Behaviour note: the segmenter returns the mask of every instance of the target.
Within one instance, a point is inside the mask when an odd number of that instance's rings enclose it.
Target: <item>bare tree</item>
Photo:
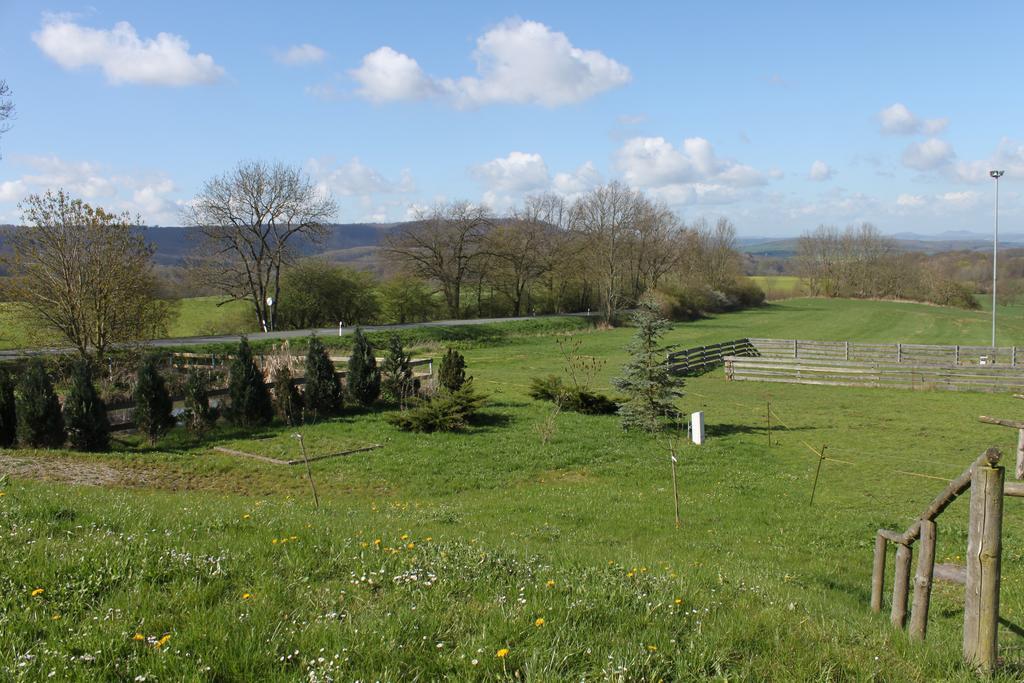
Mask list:
[[[6,291],[12,299],[21,303],[38,329],[58,333],[86,357],[92,353],[101,358],[112,344],[139,340],[165,332],[170,309],[167,303],[155,299],[156,284],[152,262],[153,250],[133,226],[137,224],[128,214],[115,215],[59,192],[28,196],[20,205],[23,227],[12,230],[7,237],[11,254],[5,260],[11,274]]]
[[[280,163],[272,165],[258,161],[242,162],[232,171],[208,181],[186,212],[185,219],[191,225],[199,228],[205,240],[194,263],[202,279],[232,300],[250,300],[258,323],[265,331],[275,328],[276,302],[280,298],[281,270],[294,259],[296,245],[304,240],[317,242],[327,234],[327,223],[338,211],[333,197],[323,193],[301,170]]]
[[[683,228],[681,221],[665,204],[644,199],[639,205],[633,236],[631,265],[632,295],[633,301],[638,301],[646,291],[657,287],[661,279],[677,265],[680,259],[678,235]]]
[[[0,135],[10,130],[11,125],[7,122],[14,117],[15,109],[14,102],[12,98],[12,92],[6,81],[0,79]]]
[[[494,223],[489,208],[463,201],[434,206],[430,211],[419,213],[415,222],[404,225],[396,232],[388,236],[385,242],[385,254],[416,276],[437,283],[444,297],[448,315],[458,318],[462,308],[462,292],[473,262],[482,255],[479,248],[484,237]]]

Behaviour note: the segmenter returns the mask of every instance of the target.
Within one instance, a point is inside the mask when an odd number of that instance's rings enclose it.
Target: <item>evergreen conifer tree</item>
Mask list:
[[[186,429],[195,436],[201,436],[215,424],[219,415],[217,409],[210,406],[209,397],[209,379],[206,372],[193,368],[186,378],[183,416]]]
[[[405,353],[399,335],[391,335],[388,340],[388,349],[381,366],[382,382],[382,391],[388,400],[395,402],[404,409],[408,401],[416,392],[416,381],[413,374],[410,357]]]
[[[15,445],[17,438],[17,415],[14,382],[6,368],[0,368],[0,447],[9,448]]]
[[[155,445],[158,439],[175,425],[175,420],[172,413],[173,404],[164,379],[159,372],[159,355],[151,354],[144,359],[137,372],[135,389],[133,394],[135,406],[133,416],[138,431],[147,436],[151,445]]]
[[[273,388],[275,412],[280,420],[289,426],[299,426],[302,422],[302,414],[303,410],[302,397],[299,392],[292,377],[290,369],[286,363],[282,363],[275,370],[273,376]]]
[[[348,393],[356,401],[364,406],[369,406],[379,397],[381,385],[381,372],[377,366],[373,347],[358,326],[354,334],[353,348],[348,363],[348,372],[346,377]]]
[[[255,363],[250,345],[244,336],[239,345],[238,350],[230,365],[229,371],[228,392],[230,402],[229,419],[234,425],[246,427],[267,425],[270,421],[274,413],[270,395],[265,383],[264,375]]]
[[[105,405],[96,390],[93,381],[91,364],[85,360],[79,360],[74,367],[71,386],[64,403],[63,410],[65,424],[71,447],[83,451],[107,451],[110,446],[110,425]]]
[[[322,342],[313,334],[309,342],[305,365],[304,404],[305,409],[304,418],[306,422],[315,422],[340,413],[343,403],[342,391],[333,365]]]
[[[36,357],[29,361],[19,383],[17,402],[18,438],[23,444],[34,447],[47,447],[54,448],[62,446],[65,439],[63,419],[58,398],[42,361]]]
[[[649,302],[641,302],[633,316],[636,332],[627,349],[631,358],[624,366],[621,376],[612,380],[613,386],[627,394],[628,400],[618,407],[624,429],[637,428],[652,432],[660,430],[667,420],[677,415],[678,411],[673,402],[682,395],[683,379],[670,373],[667,355],[670,347],[660,345],[661,336],[671,327],[671,322],[662,317],[655,306]]]
[[[439,369],[438,377],[440,384],[450,392],[456,392],[466,383],[467,379],[465,371],[466,365],[463,355],[454,349],[449,347],[442,358]]]

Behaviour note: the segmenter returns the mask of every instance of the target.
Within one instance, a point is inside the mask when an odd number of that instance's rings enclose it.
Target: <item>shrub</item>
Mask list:
[[[542,378],[533,378],[527,394],[536,399],[554,402],[560,409],[593,415],[600,414],[615,414],[620,406],[612,399],[602,394],[579,388],[567,386],[559,376],[552,375]]]
[[[29,362],[19,384],[16,410],[18,427],[17,431],[20,442],[28,446],[57,448],[63,445],[65,439],[63,419],[60,404],[43,362],[37,358],[33,358]]]
[[[471,380],[467,380],[461,388],[455,391],[440,393],[428,399],[421,399],[407,410],[392,414],[387,417],[388,421],[403,431],[424,432],[447,432],[463,430],[469,425],[477,412],[486,402],[486,397],[476,393]]]
[[[257,366],[247,340],[243,335],[238,350],[230,365],[228,385],[230,404],[228,419],[237,426],[259,426],[268,424],[273,416],[273,408],[263,373]]]
[[[932,288],[929,298],[933,303],[945,306],[952,306],[972,310],[981,307],[969,288],[954,280],[946,279],[939,279]]]
[[[277,317],[280,328],[299,329],[328,326],[335,327],[342,321],[347,325],[372,323],[380,316],[380,306],[374,290],[375,278],[369,273],[334,264],[322,259],[304,259],[288,269],[282,277],[282,294],[278,304]]]
[[[377,366],[373,347],[363,333],[361,329],[357,327],[354,334],[353,348],[348,361],[348,370],[346,379],[348,392],[353,399],[364,406],[369,406],[379,397],[381,386],[381,373]]]
[[[318,337],[312,335],[309,342],[305,364],[304,407],[305,407],[305,420],[314,422],[337,414],[343,406],[343,395],[334,367],[323,344]]]
[[[287,364],[279,364],[272,377],[275,412],[280,420],[289,426],[299,426],[302,422],[303,412],[302,398],[292,377],[291,372]]]
[[[6,368],[0,368],[0,447],[9,448],[15,445],[17,438],[17,413],[14,389],[14,382]]]
[[[110,425],[105,405],[99,396],[93,383],[91,363],[81,359],[74,367],[71,386],[64,403],[63,409],[64,419],[70,444],[75,449],[85,451],[107,451],[110,446]]]
[[[388,400],[395,402],[404,409],[408,400],[415,394],[417,388],[409,356],[405,353],[399,335],[391,335],[388,340],[388,351],[381,366],[382,382],[382,392]]]
[[[450,347],[442,358],[439,369],[438,378],[440,385],[450,392],[458,391],[467,381],[465,370],[466,366],[465,360],[462,354]]]
[[[133,416],[138,431],[147,436],[151,444],[155,444],[158,438],[167,432],[176,423],[172,414],[173,404],[164,379],[160,374],[158,368],[159,356],[150,354],[143,361],[138,370],[135,389],[133,393],[135,406]]]
[[[192,369],[187,375],[184,392],[184,407],[183,418],[186,429],[195,436],[200,436],[213,427],[219,415],[219,410],[210,406],[209,397],[209,379],[206,373],[197,369]]]
[[[667,359],[668,347],[660,346],[660,338],[672,325],[662,316],[651,302],[641,302],[632,318],[637,330],[627,349],[632,357],[623,368],[623,374],[612,381],[614,386],[628,395],[628,400],[620,406],[618,411],[622,418],[623,429],[638,428],[652,432],[661,429],[665,420],[679,413],[673,402],[681,395],[682,379],[672,374]]]

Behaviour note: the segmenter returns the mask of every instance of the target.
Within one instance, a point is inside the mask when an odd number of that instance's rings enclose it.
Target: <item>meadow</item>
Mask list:
[[[460,341],[476,384],[491,398],[483,421],[464,434],[407,435],[386,424],[384,411],[353,411],[333,421],[301,428],[311,455],[382,443],[382,448],[312,464],[322,507],[314,508],[304,468],[273,465],[216,453],[213,444],[276,456],[299,456],[291,430],[275,427],[254,435],[223,427],[200,445],[176,430],[152,449],[129,436],[105,456],[25,450],[3,452],[0,501],[0,668],[7,679],[106,680],[678,680],[921,681],[974,679],[960,659],[963,589],[938,584],[926,643],[913,643],[868,608],[873,538],[877,527],[905,528],[942,487],[991,444],[1011,458],[1016,440],[1012,431],[976,422],[981,413],[1013,418],[1022,403],[1004,395],[727,383],[721,369],[688,381],[681,407],[707,413],[708,443],[683,448],[679,471],[683,525],[675,528],[666,438],[622,432],[615,417],[558,413],[525,394],[530,378],[563,370],[555,333]],[[988,340],[987,314],[906,303],[791,299],[762,308],[673,326],[669,341],[687,346],[747,336],[973,344]],[[1007,499],[1004,531],[1001,652],[1006,662],[997,679],[1019,680],[1024,669],[1024,641],[1011,627],[1024,621],[1024,502]],[[603,391],[622,365],[632,329],[573,331],[583,353],[605,361],[594,382]],[[966,546],[966,506],[962,500],[940,518],[938,559],[955,562]],[[1010,308],[1000,321],[1005,340],[1024,339],[1023,311]],[[822,445],[827,453],[812,506],[809,494]],[[765,416],[768,401],[776,414],[769,448]]]

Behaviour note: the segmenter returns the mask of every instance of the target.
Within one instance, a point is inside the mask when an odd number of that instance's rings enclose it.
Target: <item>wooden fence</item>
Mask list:
[[[233,356],[229,354],[174,352],[169,355],[169,362],[172,367],[179,369],[203,368],[208,369],[225,368],[230,362]],[[256,355],[254,360],[260,369],[265,369],[270,362],[286,357],[292,367],[300,367],[304,364],[305,356]],[[329,356],[340,377],[344,377],[347,370],[348,356]],[[411,364],[413,368],[427,365],[428,369],[425,374],[429,376],[433,374],[432,364],[433,358],[412,359]],[[384,360],[377,358],[378,366]]]
[[[917,565],[913,580],[913,599],[910,614],[909,636],[922,641],[926,635],[932,584],[937,580],[963,584],[965,588],[963,639],[963,655],[967,662],[989,673],[997,665],[1001,568],[1003,496],[1024,497],[1024,485],[1005,482],[1005,469],[998,465],[1001,455],[998,449],[990,448],[933,500],[915,522],[903,533],[885,529],[878,529],[875,542],[870,603],[872,611],[879,613],[882,608],[888,549],[890,543],[896,545],[890,618],[893,625],[901,629],[906,627],[911,581],[911,567],[914,542],[920,541]],[[936,519],[954,500],[969,489],[970,497],[966,565],[939,564],[935,563],[937,534]]]
[[[727,380],[753,381],[838,386],[849,386],[928,390],[936,389],[993,392],[1024,392],[1024,367],[995,366],[944,366],[928,364],[890,363],[760,357],[727,357],[725,363]]]
[[[134,429],[135,425],[131,418],[131,413],[134,407],[133,401],[128,400],[108,403],[107,409],[112,431],[123,431]],[[414,376],[418,378],[432,377],[433,373],[433,358],[420,358],[410,360],[410,365],[414,368],[426,367],[427,371],[414,372]],[[173,354],[177,356],[204,358],[218,364],[201,365],[201,361],[190,366],[184,366],[176,365],[176,367],[220,367],[230,360],[225,361],[226,356],[217,356],[211,359],[211,354]],[[228,394],[228,390],[225,386],[218,388],[211,388],[208,392],[209,398],[223,404]],[[330,357],[335,364],[337,376],[342,380],[347,374],[347,369],[339,370],[338,365],[342,363],[347,363],[348,357]],[[180,408],[184,406],[184,396],[180,395],[171,396],[175,408]],[[302,375],[292,379],[297,386],[303,386],[305,379]],[[272,381],[264,383],[268,389],[272,389]],[[377,362],[379,367],[383,359],[378,358]]]
[[[667,358],[671,373],[679,375],[696,375],[707,371],[722,364],[727,357],[756,355],[756,350],[747,339],[738,339],[710,345],[694,347],[670,353]]]
[[[1017,367],[1018,354],[1016,346],[1002,347],[963,345],[937,345],[894,343],[864,343],[860,342],[751,338],[749,342],[759,357],[816,360],[827,360],[920,365],[969,366],[991,365]]]

